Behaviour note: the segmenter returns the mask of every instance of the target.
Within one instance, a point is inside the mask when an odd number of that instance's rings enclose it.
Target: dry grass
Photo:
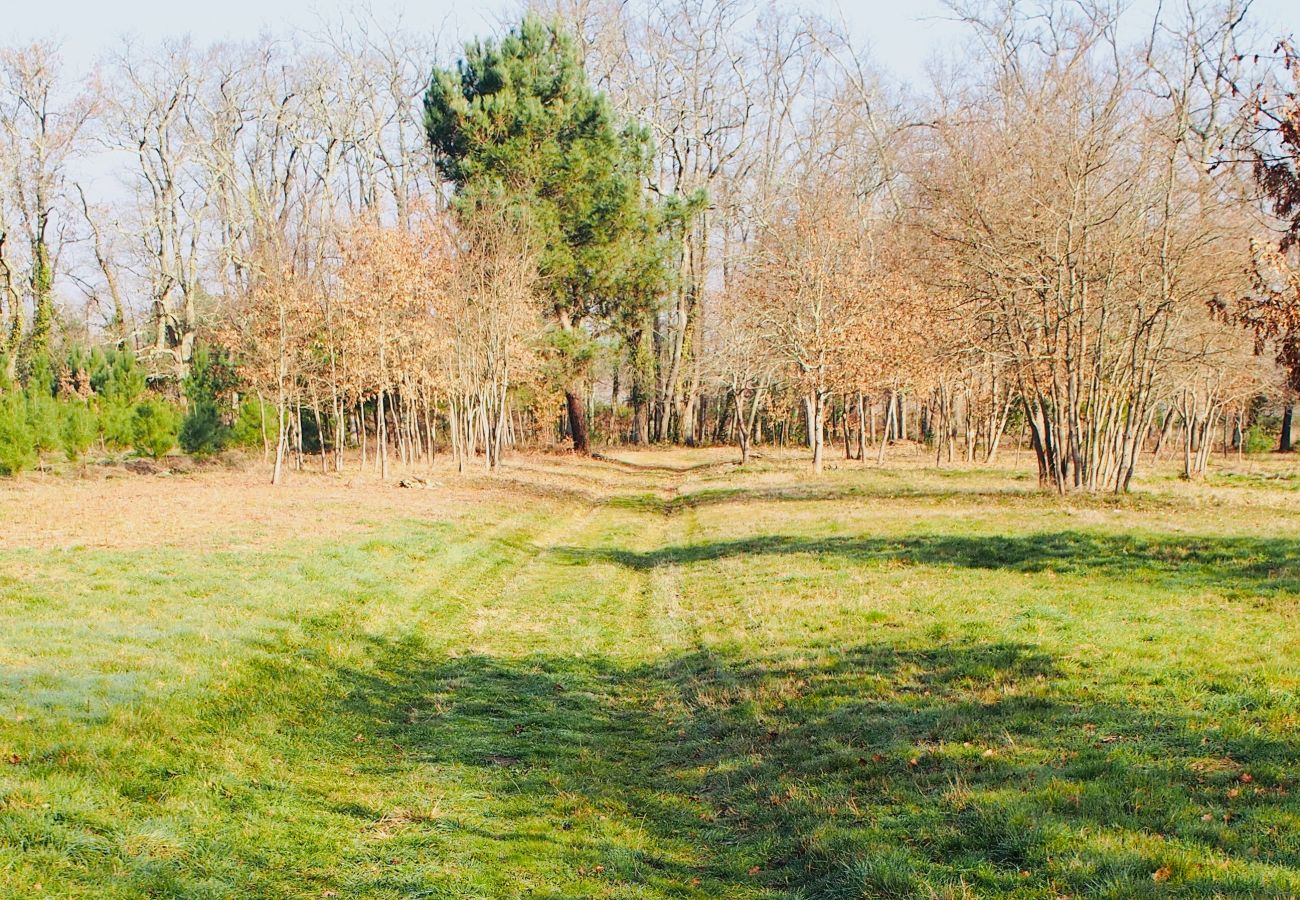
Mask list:
[[[180,548],[212,550],[264,547],[304,538],[331,540],[373,529],[405,516],[440,519],[454,516],[457,509],[479,494],[472,481],[448,486],[444,480],[456,477],[448,463],[440,462],[433,472],[423,467],[414,475],[434,481],[432,489],[401,489],[395,484],[402,471],[386,484],[369,471],[322,474],[318,471],[289,472],[283,485],[272,487],[261,460],[248,460],[229,466],[140,474],[119,467],[89,468],[76,476],[30,474],[18,480],[0,481],[0,518],[22,525],[0,533],[0,549],[111,549]]]

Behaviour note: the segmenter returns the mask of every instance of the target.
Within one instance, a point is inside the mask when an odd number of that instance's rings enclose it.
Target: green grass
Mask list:
[[[444,516],[397,517],[355,536],[225,551],[9,549],[0,554],[0,897],[681,897],[718,898],[1003,897],[1283,897],[1300,895],[1300,517],[1257,480],[1222,479],[1203,489],[1157,478],[1136,498],[1057,501],[1005,472],[839,470],[809,482],[801,464],[769,460],[742,474],[708,454],[683,452],[605,461],[524,460]]]

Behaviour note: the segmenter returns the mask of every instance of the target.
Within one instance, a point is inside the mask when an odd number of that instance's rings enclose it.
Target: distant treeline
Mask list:
[[[261,445],[278,481],[286,464],[344,468],[349,450],[387,476],[390,457],[420,465],[445,448],[461,465],[495,466],[509,446],[591,441],[737,443],[806,441],[818,470],[832,440],[851,458],[884,460],[891,440],[924,439],[936,460],[992,461],[1009,438],[1033,452],[1042,486],[1059,491],[1127,489],[1141,461],[1178,451],[1188,478],[1204,473],[1211,447],[1259,446],[1259,410],[1289,410],[1300,382],[1300,194],[1296,56],[1288,40],[1261,39],[1246,6],[1186,4],[1145,21],[1108,3],[957,4],[971,38],[925,90],[895,85],[843,28],[793,4],[735,0],[618,3],[557,0],[534,5],[507,31],[444,53],[438,42],[361,16],[308,33],[247,43],[124,45],[83,80],[64,75],[53,44],[14,46],[0,53],[0,304],[6,360],[0,447],[10,472],[58,450],[75,459],[94,443],[151,454]],[[121,200],[74,178],[85,156],[111,149],[127,192]]]

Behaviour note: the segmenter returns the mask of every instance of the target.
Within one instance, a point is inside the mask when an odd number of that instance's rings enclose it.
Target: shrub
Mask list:
[[[181,427],[180,442],[185,451],[198,455],[209,455],[224,449],[231,440],[232,431],[228,422],[221,412],[223,406],[228,406],[237,380],[235,369],[228,357],[221,351],[210,351],[206,345],[200,344],[195,351],[189,372],[183,383],[183,390],[190,403],[190,408]]]
[[[60,435],[64,452],[69,461],[75,462],[89,449],[97,433],[98,424],[93,411],[86,402],[73,400],[62,404],[61,414]]]
[[[136,364],[135,355],[128,350],[111,349],[107,351],[95,350],[89,361],[90,385],[97,397],[100,431],[106,444],[121,448],[133,446],[135,438],[135,404],[144,391],[146,383],[146,373]]]
[[[238,416],[231,430],[231,444],[240,447],[263,447],[264,422],[263,417],[268,411],[264,409],[261,401],[255,396],[244,397],[240,405]]]
[[[132,418],[132,446],[138,452],[156,459],[166,454],[176,445],[179,421],[175,408],[160,399],[148,398],[141,401],[135,406]]]
[[[231,428],[222,421],[215,403],[209,399],[202,399],[192,405],[181,426],[179,434],[180,445],[186,452],[199,456],[206,456],[218,452],[229,443]]]
[[[35,442],[28,419],[25,396],[17,391],[0,396],[0,475],[12,476],[33,465],[37,458]]]
[[[130,406],[143,394],[146,384],[146,373],[137,364],[132,351],[111,349],[107,351],[95,350],[90,359],[90,384],[95,393],[106,403]]]
[[[1274,437],[1259,423],[1248,428],[1243,437],[1243,451],[1248,454],[1265,453],[1271,451],[1276,444]]]
[[[135,406],[116,401],[106,401],[99,406],[99,427],[105,443],[120,448],[129,447],[133,445],[135,428],[134,421]]]
[[[60,412],[59,405],[53,397],[37,388],[29,387],[27,392],[25,407],[30,434],[36,453],[56,450],[62,447]]]

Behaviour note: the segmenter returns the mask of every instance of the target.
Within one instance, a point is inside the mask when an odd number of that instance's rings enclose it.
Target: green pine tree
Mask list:
[[[615,327],[633,308],[655,303],[665,279],[664,246],[657,233],[658,212],[645,198],[641,179],[650,158],[648,132],[635,123],[620,126],[607,97],[589,85],[574,38],[561,28],[530,14],[503,39],[468,43],[456,68],[435,70],[425,98],[426,128],[442,174],[456,189],[455,207],[461,215],[473,215],[476,209],[505,204],[534,235],[533,245],[543,248],[538,265],[548,294],[554,329],[555,373],[565,391],[575,450],[589,449],[581,387],[592,357],[591,331]]]

